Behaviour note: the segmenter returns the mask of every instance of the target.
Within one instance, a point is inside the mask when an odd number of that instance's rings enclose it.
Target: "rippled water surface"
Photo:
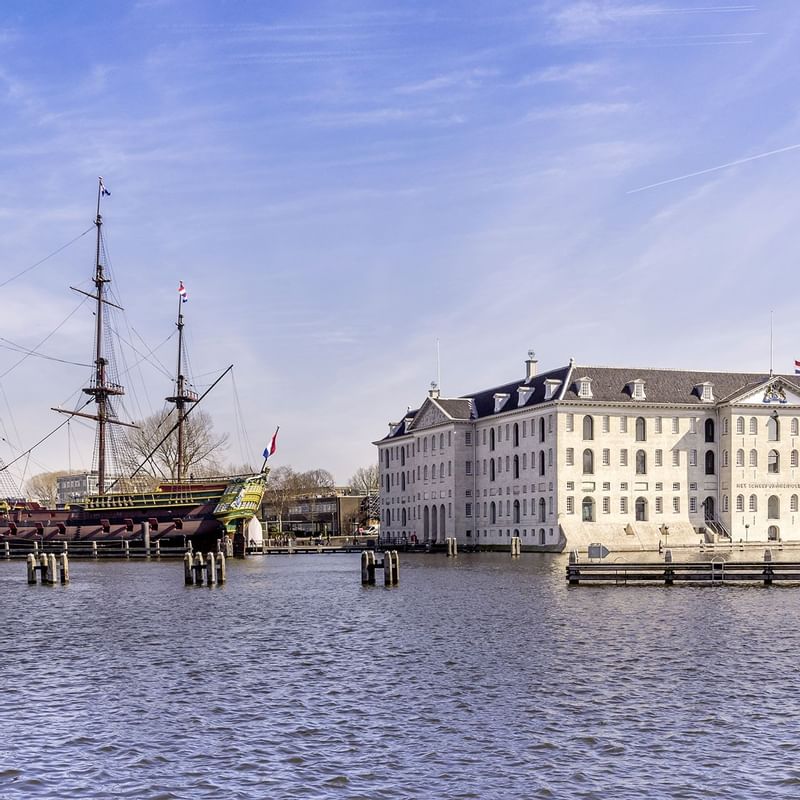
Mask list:
[[[3,696],[0,705],[0,797],[105,798],[711,798],[800,797],[800,587],[566,587],[564,557],[547,555],[465,554],[452,561],[438,555],[402,555],[399,587],[362,587],[357,555],[277,556],[230,563],[228,584],[214,589],[184,586],[181,563],[74,562],[69,587],[28,587],[23,562],[0,563]]]

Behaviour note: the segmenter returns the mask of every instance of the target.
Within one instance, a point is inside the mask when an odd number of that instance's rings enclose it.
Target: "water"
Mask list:
[[[454,561],[438,555],[402,556],[399,588],[361,587],[357,555],[261,557],[231,564],[225,587],[183,587],[182,563],[73,562],[69,587],[27,587],[23,562],[0,563],[2,699],[0,703],[0,798],[394,798],[740,798],[800,796],[800,661],[800,587],[566,587],[563,557],[546,555],[464,554]]]

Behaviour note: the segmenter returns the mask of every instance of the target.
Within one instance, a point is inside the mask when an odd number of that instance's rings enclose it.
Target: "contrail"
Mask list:
[[[797,149],[800,149],[800,143],[737,160],[720,165],[668,179],[627,191],[626,194],[633,194],[687,179],[721,170],[738,165],[750,162]]]

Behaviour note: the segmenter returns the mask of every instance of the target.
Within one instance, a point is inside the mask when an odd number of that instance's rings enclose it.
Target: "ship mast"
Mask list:
[[[184,326],[182,310],[185,295],[179,290],[177,320],[176,325],[178,329],[178,345],[176,379],[176,392],[174,396],[166,398],[167,402],[174,403],[178,413],[177,430],[177,446],[175,479],[179,482],[183,480],[184,460],[184,423],[187,414],[184,410],[188,404],[196,403],[198,399],[197,394],[186,387],[186,379],[183,373],[182,363],[183,349],[183,330]]]

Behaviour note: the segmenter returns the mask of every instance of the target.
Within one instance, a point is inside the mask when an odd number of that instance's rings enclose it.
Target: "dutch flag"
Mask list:
[[[100,188],[101,196],[111,196],[111,192],[105,187],[102,177],[99,178],[100,184]]]
[[[795,374],[800,374],[800,360],[795,360],[794,364],[795,366],[795,371],[794,369]]]
[[[184,303],[188,301],[188,294],[186,289],[182,281],[180,281],[179,284],[178,292],[181,298],[181,301]]]
[[[263,452],[263,456],[266,462],[270,456],[275,454],[277,447],[277,437],[279,429],[279,426],[278,426],[269,444]]]

